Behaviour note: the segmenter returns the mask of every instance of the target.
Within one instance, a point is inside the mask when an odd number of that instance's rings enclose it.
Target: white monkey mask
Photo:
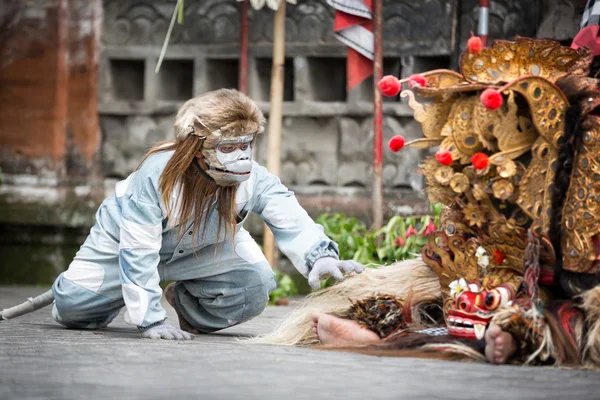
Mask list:
[[[250,176],[252,168],[252,143],[254,139],[254,135],[248,135],[246,136],[222,136],[215,149],[204,149],[202,152],[204,160],[208,168],[205,172],[219,185],[224,186],[231,186],[246,181]]]

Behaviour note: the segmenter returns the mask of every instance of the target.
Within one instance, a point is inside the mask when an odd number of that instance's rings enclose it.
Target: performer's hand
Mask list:
[[[195,335],[191,334],[180,329],[165,323],[163,323],[147,329],[142,332],[142,338],[154,339],[177,340],[191,340],[195,338]]]
[[[315,262],[311,271],[308,277],[308,283],[314,290],[319,289],[320,285],[320,280],[325,279],[332,276],[339,281],[343,280],[343,272],[348,274],[353,273],[362,273],[365,268],[363,265],[355,261],[341,261],[332,257],[324,257],[319,259]]]

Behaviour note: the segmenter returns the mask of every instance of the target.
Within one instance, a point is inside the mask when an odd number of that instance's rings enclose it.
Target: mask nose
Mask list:
[[[248,153],[238,149],[239,150],[236,150],[232,153],[233,159],[231,162],[233,163],[241,161],[246,161],[250,160],[249,154]]]

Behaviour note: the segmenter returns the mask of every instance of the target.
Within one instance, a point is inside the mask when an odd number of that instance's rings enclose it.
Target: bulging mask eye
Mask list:
[[[497,309],[500,305],[502,297],[499,291],[495,289],[492,289],[492,290],[488,292],[485,298],[485,304],[488,309],[489,310],[493,310]]]
[[[249,145],[248,143],[245,143],[241,145],[240,148],[243,152],[244,151],[248,149]]]

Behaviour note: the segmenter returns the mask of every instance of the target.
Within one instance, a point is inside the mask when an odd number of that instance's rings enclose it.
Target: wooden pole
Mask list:
[[[489,15],[490,0],[479,0],[479,12],[478,31],[478,35],[481,39],[484,47],[487,47],[488,43]]]
[[[248,75],[248,0],[243,0],[241,4],[240,39],[239,73],[238,74],[239,79],[238,88],[242,93],[247,93]]]
[[[374,134],[373,141],[373,185],[372,196],[373,218],[373,227],[377,229],[381,228],[383,224],[383,187],[382,170],[383,148],[382,123],[382,95],[378,88],[377,82],[382,79],[383,73],[382,69],[383,61],[383,54],[382,13],[382,0],[373,0],[373,7],[374,48],[375,57],[374,60],[374,107],[373,130]]]
[[[284,80],[285,50],[285,29],[286,1],[282,0],[274,18],[273,47],[273,55],[270,98],[270,109],[268,121],[268,141],[267,170],[278,177],[280,170],[281,137],[282,131],[282,115]],[[263,248],[266,257],[273,269],[277,269],[278,260],[274,237],[271,232],[265,224]]]

